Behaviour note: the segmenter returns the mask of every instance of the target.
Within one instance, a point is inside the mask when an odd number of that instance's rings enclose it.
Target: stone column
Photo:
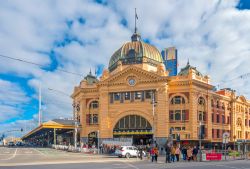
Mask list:
[[[197,93],[193,91],[190,92],[189,103],[190,106],[189,111],[189,125],[191,133],[191,139],[195,139],[196,140],[198,139],[197,120]]]

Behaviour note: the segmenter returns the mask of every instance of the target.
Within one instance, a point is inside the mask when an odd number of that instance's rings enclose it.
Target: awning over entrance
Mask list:
[[[53,119],[53,120],[43,123],[39,126],[28,133],[21,138],[22,140],[27,141],[34,141],[44,144],[42,143],[46,142],[46,144],[56,144],[57,140],[57,136],[60,135],[64,134],[68,136],[68,137],[72,137],[68,139],[72,139],[73,137],[73,130],[74,132],[75,126],[75,121],[73,120],[57,119]]]

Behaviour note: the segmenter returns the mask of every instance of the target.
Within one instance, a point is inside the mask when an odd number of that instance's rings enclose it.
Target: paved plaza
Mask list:
[[[74,153],[57,150],[46,148],[12,148],[0,147],[0,169],[59,169],[131,169],[154,169],[169,168],[192,169],[196,168],[209,169],[246,169],[250,169],[250,160],[221,161],[221,162],[178,162],[168,164],[164,163],[164,157],[160,157],[158,163],[153,163],[146,159],[142,160],[135,158],[129,158],[131,159],[113,157],[111,156],[97,155],[78,153]]]

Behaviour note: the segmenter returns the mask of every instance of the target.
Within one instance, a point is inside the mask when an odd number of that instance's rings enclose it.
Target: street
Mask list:
[[[77,153],[73,153],[67,152],[46,148],[10,148],[0,147],[0,169],[34,169],[32,168],[41,169],[104,169],[153,169],[170,168],[191,169],[195,168],[210,169],[221,169],[225,168],[236,169],[250,169],[250,161],[246,160],[227,161],[215,162],[177,162],[168,164],[164,163],[164,157],[160,157],[158,163],[151,163],[148,159],[140,160],[136,158],[127,159],[101,155],[96,155]]]

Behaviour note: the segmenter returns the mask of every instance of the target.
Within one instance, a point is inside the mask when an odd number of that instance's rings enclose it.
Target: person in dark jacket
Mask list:
[[[196,161],[197,161],[198,148],[195,146],[193,149],[192,155],[193,153],[193,160]]]
[[[165,146],[166,158],[166,163],[171,163],[171,159],[170,161],[171,157],[171,148],[167,145]]]
[[[183,160],[186,161],[187,159],[187,148],[184,146],[182,149]]]

